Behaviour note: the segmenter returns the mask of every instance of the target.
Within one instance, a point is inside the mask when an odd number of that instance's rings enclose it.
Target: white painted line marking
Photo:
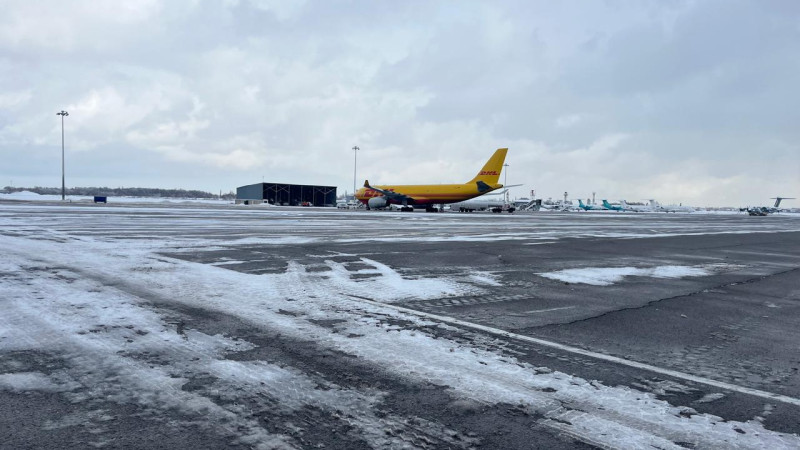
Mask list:
[[[558,307],[546,309],[536,310],[526,311],[521,314],[532,314],[546,312],[561,310],[574,308],[576,306],[567,306],[563,307]]]
[[[785,258],[796,259],[800,258],[797,254],[791,254],[771,252],[750,251],[734,250],[723,250],[723,252],[728,253],[739,254],[744,255],[767,256],[773,256]]]
[[[744,394],[751,395],[779,402],[800,406],[800,399],[751,388],[741,386],[676,371],[600,353],[528,336],[518,334],[495,328],[465,321],[450,317],[418,311],[400,306],[378,302],[370,299],[350,294],[342,294],[360,300],[376,306],[390,308],[399,311],[454,325],[473,329],[504,337],[532,343],[539,345],[557,349],[563,351],[651,372]]]

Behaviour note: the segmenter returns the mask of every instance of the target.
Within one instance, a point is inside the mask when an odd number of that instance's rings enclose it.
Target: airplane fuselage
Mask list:
[[[404,202],[409,205],[425,206],[430,205],[454,203],[474,198],[503,187],[502,184],[489,185],[489,190],[480,191],[476,183],[460,184],[422,185],[377,185],[373,187],[386,191],[400,193],[411,198]],[[379,197],[384,197],[384,194],[377,190],[368,188],[360,188],[356,193],[356,198],[361,202],[367,204],[370,198]],[[389,198],[389,203],[396,204],[403,204],[403,201]]]

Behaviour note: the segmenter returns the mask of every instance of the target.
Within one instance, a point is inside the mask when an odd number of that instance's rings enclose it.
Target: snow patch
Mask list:
[[[499,280],[499,276],[493,273],[489,272],[475,271],[468,276],[470,280],[479,284],[498,287],[496,286],[502,286]]]
[[[41,196],[40,194],[25,190],[27,191],[21,191],[5,194],[0,194],[0,197],[17,198],[17,199],[28,198],[40,198]]]
[[[709,403],[715,401],[716,401],[725,397],[725,394],[721,393],[710,393],[712,394],[707,394],[705,395],[701,398],[695,401],[695,403]]]
[[[32,390],[41,391],[48,391],[53,392],[62,390],[60,386],[52,382],[48,376],[39,372],[18,372],[16,373],[8,373],[0,374],[0,389],[15,391],[28,391]]]
[[[466,295],[474,291],[469,286],[463,285],[453,280],[436,278],[406,278],[390,267],[377,261],[362,257],[359,261],[373,268],[351,271],[347,269],[346,264],[330,260],[324,262],[332,271],[322,273],[322,277],[329,277],[326,281],[332,285],[332,292],[338,292],[357,297],[366,297],[377,301],[389,303],[411,299],[418,300],[426,300],[445,296]],[[360,275],[375,275],[367,278],[353,278]],[[298,270],[299,266],[295,265],[292,270]]]
[[[568,269],[550,272],[537,273],[537,275],[547,278],[570,283],[606,286],[618,283],[628,276],[634,276],[658,278],[677,278],[706,276],[715,272],[708,266],[683,266],[670,265],[650,268],[625,267]]]
[[[258,238],[251,237],[241,238],[234,241],[236,246],[245,245],[286,245],[305,244],[317,242],[318,238],[308,237],[287,236],[285,237],[280,237]]]
[[[484,242],[513,240],[530,239],[542,239],[535,234],[531,233],[518,233],[512,234],[495,233],[491,234],[459,235],[423,237],[421,236],[395,237],[379,236],[367,236],[356,238],[347,238],[335,239],[334,242],[341,243],[364,242],[364,241],[377,242],[393,242],[398,243],[411,242],[415,243],[424,242]]]

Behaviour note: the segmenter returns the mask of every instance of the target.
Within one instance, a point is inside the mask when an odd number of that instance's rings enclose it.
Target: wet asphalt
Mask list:
[[[471,322],[749,388],[800,399],[800,235],[798,218],[774,216],[757,223],[749,216],[655,214],[621,215],[586,213],[519,215],[513,218],[450,213],[443,218],[454,225],[453,235],[470,236],[495,232],[532,233],[520,239],[489,241],[413,241],[413,226],[376,233],[371,227],[365,242],[316,242],[311,244],[282,246],[277,255],[273,247],[253,245],[185,257],[211,263],[228,258],[241,261],[258,260],[257,264],[244,263],[225,267],[250,273],[283,272],[287,259],[298,260],[324,252],[353,255],[338,260],[356,262],[361,255],[390,266],[407,277],[436,277],[476,271],[492,273],[502,284],[486,295],[403,302],[403,307]],[[652,391],[675,405],[691,405],[695,410],[745,422],[757,416],[768,428],[791,433],[800,431],[800,408],[689,381],[510,340],[520,360],[611,385],[624,385]],[[536,274],[567,269],[601,267],[644,267],[673,266],[712,266],[711,276],[679,278],[628,277],[608,287],[549,280]],[[442,230],[423,224],[417,233],[421,240],[440,237]],[[713,402],[698,401],[708,394],[724,394]],[[660,388],[671,381],[683,387],[673,390]],[[458,231],[460,220],[469,224]]]

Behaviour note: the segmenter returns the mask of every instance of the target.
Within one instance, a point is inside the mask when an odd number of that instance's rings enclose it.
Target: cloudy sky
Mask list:
[[[0,1],[0,186],[60,186],[60,118],[54,113],[65,109],[67,186],[182,188],[227,192],[241,185],[265,181],[333,185],[353,191],[353,146],[358,144],[358,184],[463,182],[472,177],[496,147],[509,147],[508,184],[524,183],[512,195],[562,196],[636,200],[655,198],[664,203],[738,206],[767,203],[776,195],[800,197],[800,1],[502,1],[498,2],[362,1],[48,1]]]

